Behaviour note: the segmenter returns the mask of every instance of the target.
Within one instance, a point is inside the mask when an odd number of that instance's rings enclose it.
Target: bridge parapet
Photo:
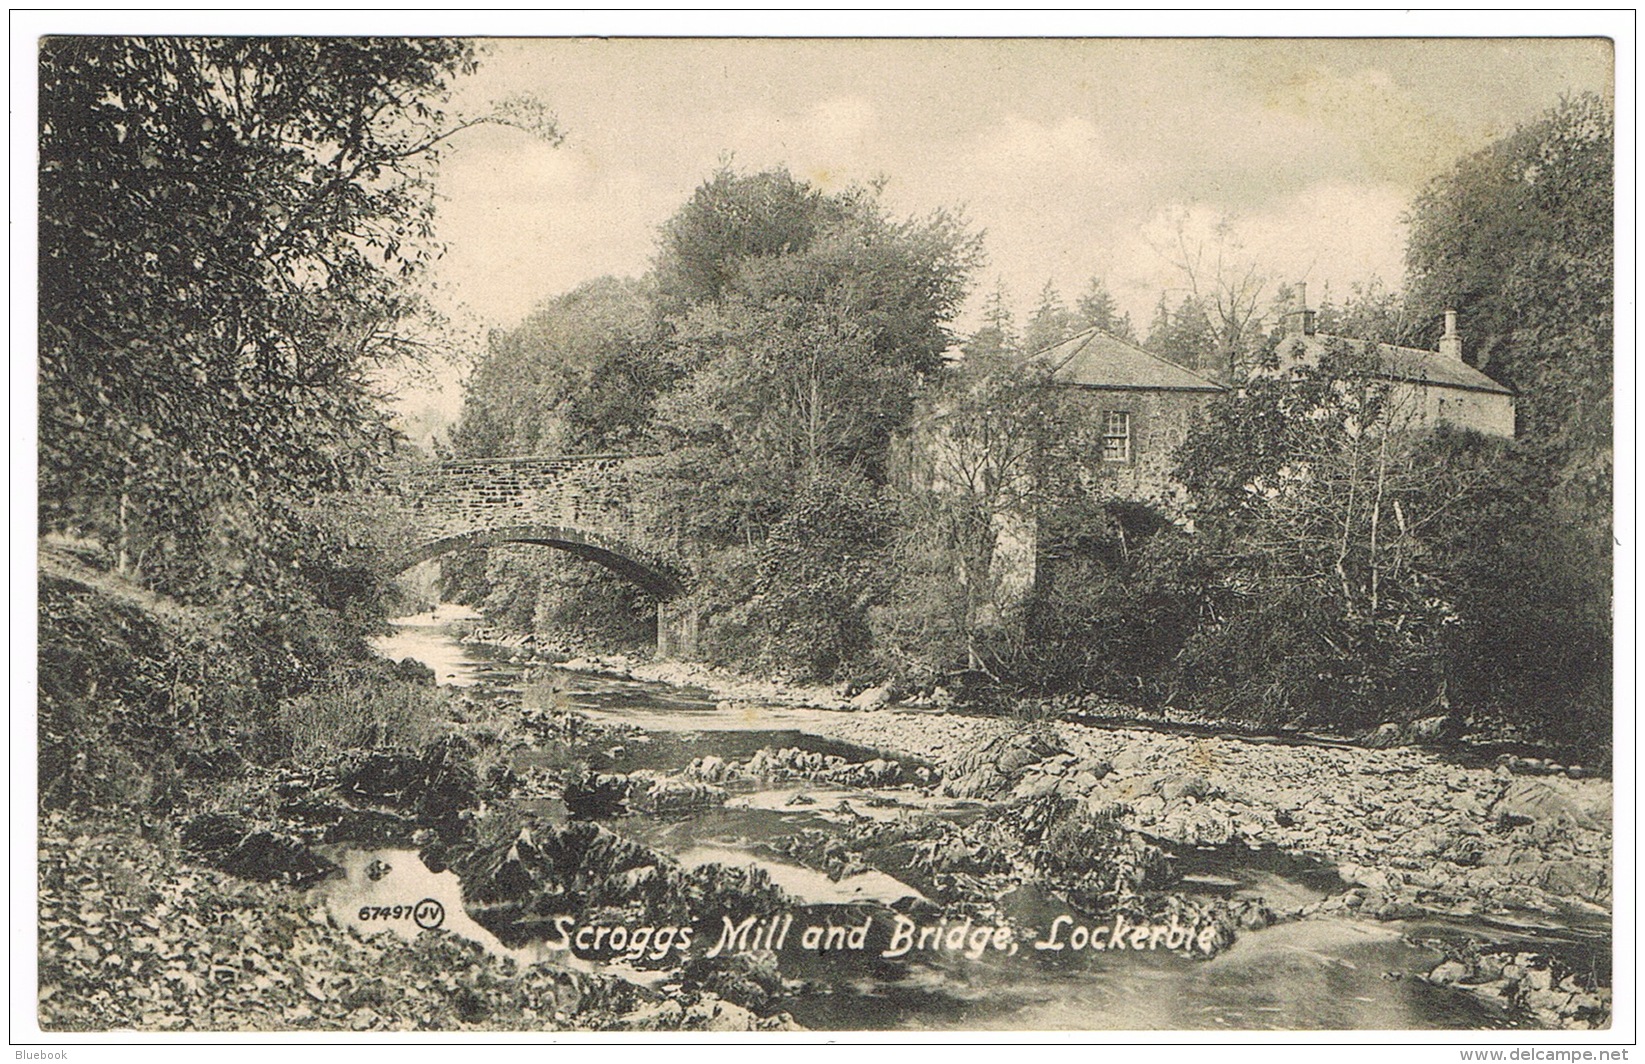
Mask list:
[[[664,553],[653,545],[632,505],[658,455],[593,454],[453,460],[402,475],[394,489],[412,538],[393,564],[403,568],[454,550],[511,543],[538,544],[558,548],[596,562],[640,586],[663,603],[685,589],[680,574],[665,562]]]
[[[423,533],[430,538],[510,528],[533,523],[549,523],[589,533],[613,536],[636,542],[646,537],[632,507],[638,481],[657,460],[656,455],[595,454],[536,457],[452,460],[408,476],[402,487],[403,497]]]

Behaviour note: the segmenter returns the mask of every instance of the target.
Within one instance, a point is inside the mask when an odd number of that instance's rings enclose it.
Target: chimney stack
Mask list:
[[[1439,342],[1438,350],[1441,356],[1460,361],[1462,357],[1461,341],[1457,331],[1457,315],[1455,310],[1448,308],[1445,312],[1445,332]]]
[[[1314,312],[1308,308],[1306,289],[1306,283],[1297,283],[1293,309],[1283,316],[1285,336],[1289,337],[1310,336],[1314,334],[1316,329]]]

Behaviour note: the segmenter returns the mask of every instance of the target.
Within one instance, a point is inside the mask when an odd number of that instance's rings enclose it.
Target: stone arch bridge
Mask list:
[[[406,475],[398,486],[397,505],[411,538],[392,563],[396,572],[456,550],[510,544],[535,544],[559,549],[599,564],[641,588],[658,601],[658,654],[667,657],[691,656],[696,650],[696,614],[677,607],[674,602],[687,588],[686,576],[671,564],[634,515],[633,498],[657,461],[656,455],[591,454],[533,457],[453,460]]]

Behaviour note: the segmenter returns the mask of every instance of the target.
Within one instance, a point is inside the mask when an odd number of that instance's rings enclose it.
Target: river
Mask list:
[[[1022,951],[1014,955],[931,952],[885,961],[873,951],[819,955],[791,949],[781,953],[782,975],[795,989],[780,1006],[808,1029],[1174,1030],[1179,1029],[1477,1029],[1517,1026],[1508,1013],[1466,992],[1424,980],[1443,955],[1418,943],[1434,927],[1402,921],[1380,922],[1316,916],[1241,933],[1233,946],[1208,961],[1166,952]],[[622,721],[644,729],[643,740],[608,750],[601,770],[680,769],[697,757],[744,758],[764,747],[798,747],[864,761],[887,752],[854,748],[818,734],[819,709],[717,710],[709,692],[561,671],[526,673],[507,652],[459,643],[457,609],[442,606],[440,616],[405,619],[378,649],[391,658],[413,657],[434,668],[440,683],[465,687],[473,698],[508,696],[530,705],[550,700],[602,720]],[[736,794],[724,808],[688,818],[636,815],[609,822],[613,829],[690,865],[708,862],[762,866],[785,891],[817,911],[888,916],[892,906],[918,892],[882,872],[869,872],[839,880],[776,857],[763,844],[806,827],[836,830],[847,817],[892,816],[913,805],[953,817],[977,816],[978,806],[926,797],[909,788],[864,791],[790,787]],[[510,950],[466,915],[456,875],[430,872],[412,850],[340,851],[347,877],[319,888],[333,915],[358,927],[361,908],[410,897],[434,899],[445,909],[445,928],[526,963],[542,959],[600,967],[534,943]],[[1263,897],[1276,909],[1293,909],[1343,888],[1332,870],[1261,851],[1178,853],[1190,896]],[[1026,926],[1046,927],[1058,903],[1020,891],[1001,906]],[[1498,944],[1514,936],[1482,923],[1468,930]],[[1584,939],[1580,929],[1550,928],[1550,936],[1564,946]],[[612,969],[640,981],[657,981],[658,974]]]

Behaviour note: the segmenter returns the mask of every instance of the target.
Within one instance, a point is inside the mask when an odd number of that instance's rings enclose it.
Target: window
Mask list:
[[[1109,462],[1129,462],[1131,458],[1131,430],[1130,411],[1105,411],[1103,426],[1103,460]]]

